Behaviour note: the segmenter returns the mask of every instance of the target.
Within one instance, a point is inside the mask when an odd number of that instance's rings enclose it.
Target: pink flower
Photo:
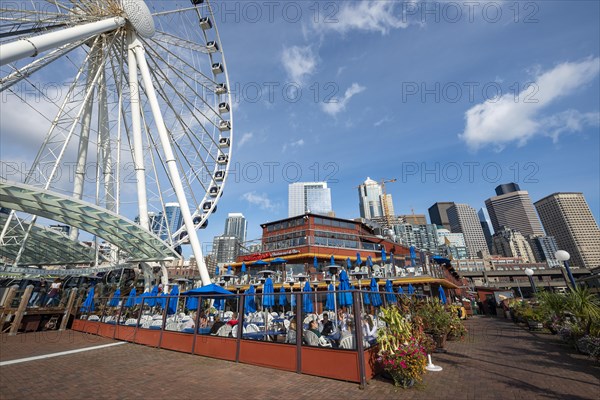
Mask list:
[[[403,361],[400,363],[403,369],[406,369],[407,368],[407,364]]]

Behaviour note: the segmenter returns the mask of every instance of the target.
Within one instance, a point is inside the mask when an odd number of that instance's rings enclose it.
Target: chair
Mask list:
[[[141,328],[148,329],[150,328],[150,324],[151,325],[153,321],[151,320],[146,320],[141,324]]]
[[[320,345],[319,342],[319,337],[313,332],[309,330],[305,330],[304,333],[304,339],[306,343],[310,346],[314,346],[318,347]]]
[[[343,349],[355,349],[355,344],[354,339],[355,339],[353,335],[348,335],[341,339],[339,347]]]
[[[161,330],[162,328],[162,320],[153,320],[150,324],[149,328],[153,330]]]
[[[166,324],[165,330],[174,331],[180,331],[180,324],[176,322],[170,322]]]
[[[100,317],[97,315],[90,315],[88,319],[88,321],[100,321]]]
[[[246,326],[245,331],[247,333],[253,333],[258,332],[260,331],[259,327],[256,324],[252,323],[251,323]]]
[[[230,325],[226,324],[224,325],[222,325],[217,331],[216,336],[227,337],[229,337],[232,332],[232,328]]]
[[[238,325],[234,325],[231,330],[231,336],[235,338],[237,338]]]
[[[137,319],[131,318],[129,319],[127,319],[125,323],[126,326],[137,326]]]
[[[284,326],[286,331],[289,331],[290,323],[290,321],[286,319],[283,322]]]
[[[227,311],[224,313],[224,317],[230,319],[233,317],[233,312],[231,311]]]

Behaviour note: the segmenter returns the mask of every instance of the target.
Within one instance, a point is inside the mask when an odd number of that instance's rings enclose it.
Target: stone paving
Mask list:
[[[390,381],[376,378],[362,391],[356,384],[207,358],[131,344],[122,345],[0,367],[0,399],[132,399],[143,398],[268,399],[422,399],[600,399],[600,366],[561,343],[553,336],[541,333],[531,333],[507,320],[481,317],[476,317],[466,322],[470,334],[463,342],[448,342],[448,353],[434,355],[434,362],[445,369],[441,372],[426,374],[423,384],[407,390],[395,388]],[[0,335],[0,362],[111,343],[115,341],[71,331],[21,334],[13,337]]]

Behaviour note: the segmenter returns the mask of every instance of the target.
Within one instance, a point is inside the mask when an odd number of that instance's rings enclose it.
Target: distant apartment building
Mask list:
[[[448,209],[455,204],[452,202],[437,202],[430,207],[429,207],[428,211],[430,218],[431,223],[444,228],[448,230],[451,230],[450,224],[447,213]]]
[[[558,246],[554,237],[550,236],[542,236],[530,235],[526,237],[526,238],[534,254],[535,258],[537,262],[546,262],[550,268],[560,267],[561,263],[555,256],[556,251],[559,250]]]
[[[423,224],[419,225],[407,224],[396,224],[392,226],[396,238],[396,242],[408,247],[414,246],[414,249],[428,251],[432,253],[436,253],[438,248],[438,244],[437,229],[435,225],[431,224]]]
[[[236,236],[215,236],[213,242],[213,247],[212,252],[214,259],[214,263],[217,265],[221,265],[235,262],[237,256],[239,252],[239,242]]]
[[[324,215],[333,215],[331,196],[331,192],[326,182],[297,182],[289,185],[288,192],[288,217],[292,217],[309,213]]]
[[[555,193],[545,197],[535,203],[537,211],[548,235],[554,237],[559,248],[570,253],[570,264],[575,267],[581,267],[592,268],[600,266],[600,230],[582,193],[571,192],[567,193]]]
[[[525,262],[532,263],[537,261],[528,241],[520,232],[507,227],[503,227],[494,234],[492,238],[493,244],[493,254],[505,257],[520,257]]]
[[[237,238],[240,243],[246,243],[247,225],[247,221],[243,214],[239,213],[229,213],[226,219],[225,223],[225,227],[223,236],[233,236]]]

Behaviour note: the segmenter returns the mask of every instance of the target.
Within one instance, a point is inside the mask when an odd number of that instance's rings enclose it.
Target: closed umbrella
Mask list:
[[[314,309],[312,297],[309,292],[313,292],[309,281],[306,281],[303,292],[303,300],[302,298],[303,304],[303,312],[308,313],[313,313]]]
[[[294,310],[296,306],[296,296],[292,291],[290,299],[290,303],[292,310]]]
[[[220,275],[220,271],[219,266],[216,266],[215,270],[215,274],[216,276]]]
[[[408,295],[411,296],[414,294],[415,290],[413,286],[411,285],[413,284],[409,284],[408,287]]]
[[[227,268],[227,274],[232,274],[232,268],[230,264]]]
[[[280,289],[280,293],[278,301],[279,306],[285,307],[285,306],[287,303],[286,294],[284,286],[282,285]]]
[[[156,304],[155,305],[159,306],[164,309],[165,307],[166,309],[167,301],[166,297],[168,296],[168,295],[164,292],[160,294],[156,300]]]
[[[341,292],[350,290],[350,283],[348,275],[346,271],[342,270],[339,275],[340,282],[338,288],[340,292],[339,295],[339,302],[338,302],[340,306],[348,306],[352,305],[352,292]]]
[[[148,296],[149,297],[145,302],[145,304],[151,307],[154,307],[157,303],[157,297],[159,292],[158,289],[158,285],[155,285]]]
[[[388,303],[395,303],[397,302],[396,297],[393,293],[393,286],[392,281],[388,279],[386,282],[385,288],[385,292],[387,292],[385,296]]]
[[[135,302],[136,305],[140,305],[144,299],[150,296],[150,294],[149,292],[145,292],[138,296],[136,297]],[[147,301],[145,301],[144,304],[147,305]]]
[[[167,312],[170,315],[174,314],[177,312],[179,296],[179,289],[177,284],[175,284],[172,288],[170,294],[172,296],[169,300]]]
[[[381,251],[381,255],[382,263],[385,263],[387,260],[385,248],[382,245]]]
[[[314,268],[317,269],[318,267],[318,261],[316,256],[314,256],[313,263]]]
[[[80,309],[81,312],[90,312],[94,311],[95,306],[94,305],[94,298],[95,286],[92,286],[90,289],[86,298]]]
[[[363,299],[363,303],[370,306],[371,302],[370,298],[369,293],[361,293],[361,295]]]
[[[379,292],[379,287],[376,279],[372,277],[370,287],[371,292],[371,301],[372,305],[376,307],[380,307],[382,305],[382,301],[381,296]]]
[[[357,255],[356,264],[360,266],[362,262],[360,252],[357,252]]]
[[[241,268],[242,275],[243,274],[245,274],[247,270],[245,262],[243,262]]]
[[[255,289],[253,285],[251,285],[245,292],[246,295],[245,300],[244,307],[245,313],[251,313],[256,312],[256,304],[254,294],[255,296]]]
[[[410,251],[411,267],[415,267],[416,265],[416,251],[414,246],[410,246]]]
[[[440,301],[443,303],[441,304],[446,304],[447,302],[447,298],[444,290],[442,286],[440,284],[439,289],[439,293]]]
[[[373,267],[373,263],[372,258],[371,256],[368,256],[367,261],[367,266],[371,268]]]
[[[263,285],[263,305],[264,309],[272,307],[275,305],[275,300],[273,283],[271,278],[270,277],[265,280],[265,282]]]
[[[134,306],[136,303],[136,290],[137,289],[133,288],[130,293],[126,301],[125,306],[125,307],[129,308]]]
[[[330,261],[330,265],[334,265],[335,264],[335,260],[333,255],[331,255]]]
[[[214,300],[213,305],[214,306],[216,310],[223,311],[224,309],[225,303],[225,299],[221,297]]]
[[[334,287],[331,283],[328,287],[328,291],[325,305],[325,309],[328,310],[334,310],[335,308],[335,304]]]
[[[352,266],[352,264],[350,258],[348,257],[346,261],[347,261],[347,266],[348,270],[350,270]]]
[[[115,292],[108,305],[112,307],[117,307],[119,304],[121,292],[118,288]]]
[[[403,286],[399,286],[397,290],[397,293],[400,295],[405,295],[405,293],[402,287]]]

